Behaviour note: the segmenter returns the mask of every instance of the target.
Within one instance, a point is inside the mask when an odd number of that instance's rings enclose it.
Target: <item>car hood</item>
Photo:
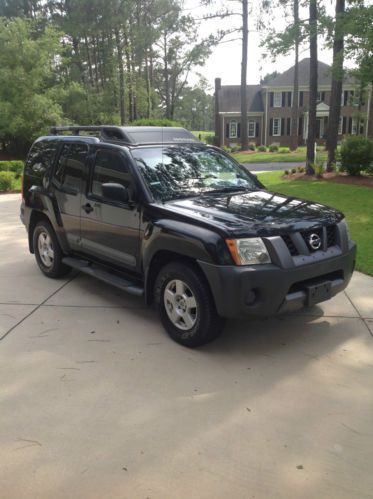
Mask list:
[[[329,207],[310,201],[303,200],[264,190],[257,190],[249,192],[205,194],[197,197],[171,201],[163,204],[163,208],[172,213],[172,217],[193,219],[193,224],[214,226],[229,235],[240,236],[268,236],[303,230],[307,230],[325,225],[332,225],[343,219],[343,214]]]

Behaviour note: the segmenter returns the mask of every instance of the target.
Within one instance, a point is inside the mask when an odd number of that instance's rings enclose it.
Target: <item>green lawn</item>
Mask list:
[[[195,135],[198,139],[201,134],[201,139],[203,142],[207,142],[205,140],[205,136],[208,135],[214,135],[214,131],[192,131],[191,133]]]
[[[288,195],[307,199],[331,206],[342,211],[345,215],[349,226],[352,239],[355,240],[358,246],[357,263],[357,269],[367,274],[373,275],[373,225],[372,221],[373,207],[373,189],[369,187],[339,184],[320,180],[307,181],[301,180],[295,181],[281,180],[282,172],[277,171],[258,174],[259,180],[270,190]]]
[[[231,155],[239,162],[242,163],[254,163],[289,162],[304,162],[306,159],[306,147],[299,147],[295,152],[284,153],[274,152],[275,153],[263,152],[243,153],[239,152]],[[322,161],[326,160],[327,156],[327,152],[323,150],[324,151],[317,151],[316,159]]]

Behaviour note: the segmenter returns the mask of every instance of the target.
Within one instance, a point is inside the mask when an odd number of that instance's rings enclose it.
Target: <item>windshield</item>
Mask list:
[[[171,146],[132,149],[132,154],[155,199],[159,201],[164,201],[207,193],[254,189],[258,188],[255,181],[243,168],[239,166],[231,159],[215,149],[179,145]]]

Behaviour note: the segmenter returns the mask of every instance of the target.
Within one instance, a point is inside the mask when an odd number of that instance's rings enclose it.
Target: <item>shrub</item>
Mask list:
[[[304,173],[305,169],[303,166],[299,166],[298,165],[297,170],[299,173]]]
[[[279,150],[279,146],[276,144],[271,144],[268,149],[269,149],[269,152],[277,152]]]
[[[297,172],[296,169],[297,168],[292,168],[291,171],[292,174],[295,174]]]
[[[288,153],[290,152],[290,148],[288,147],[280,147],[279,150],[280,153]]]
[[[232,147],[231,145],[230,151],[233,153],[240,151],[241,147],[238,145],[233,145]]]
[[[221,147],[225,152],[229,153],[231,152],[231,148],[227,146],[224,145]]]
[[[151,126],[172,127],[182,127],[182,124],[176,121],[167,119],[166,118],[160,119],[151,119],[143,118],[134,121],[130,123],[130,126]]]
[[[13,160],[15,161],[0,161],[0,172],[11,172],[15,173],[15,177],[18,178],[22,175],[23,171],[24,165],[23,161]]]
[[[313,166],[315,173],[316,177],[318,178],[322,178],[322,176],[325,170],[324,165],[322,162],[316,162]]]
[[[12,190],[14,183],[15,177],[15,173],[12,172],[2,171],[0,173],[0,192],[6,192]]]
[[[255,151],[256,149],[256,144],[254,143],[249,143],[249,145],[248,149],[252,151]]]
[[[202,134],[202,139],[199,140],[204,140],[207,144],[214,145],[215,143],[215,135],[213,134],[206,134],[203,136]]]
[[[261,152],[266,152],[267,150],[266,146],[262,145],[258,146],[257,150]]]
[[[341,156],[342,169],[347,171],[351,176],[360,175],[361,172],[365,170],[369,171],[371,168],[371,164],[373,161],[373,140],[360,136],[350,136],[343,141],[340,152]]]
[[[287,170],[285,170],[284,173],[285,175],[289,175],[289,171]]]

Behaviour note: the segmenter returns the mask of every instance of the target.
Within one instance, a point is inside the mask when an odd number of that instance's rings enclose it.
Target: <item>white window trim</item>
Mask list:
[[[281,136],[281,118],[273,118],[272,135],[275,136]],[[275,124],[276,120],[278,122],[277,129],[277,133],[275,133]]]
[[[256,132],[256,121],[252,120],[249,120],[248,123],[248,137],[251,138],[255,138]],[[250,126],[253,126],[253,132],[251,135],[250,132]]]
[[[282,106],[282,92],[275,92],[277,91],[273,92],[273,107],[277,108],[281,108]]]
[[[339,119],[338,130],[338,135],[342,135],[343,125],[343,118],[341,115]]]
[[[235,120],[231,120],[229,123],[229,138],[237,138],[237,134],[238,130],[237,121]]]
[[[358,131],[358,120],[355,118],[353,118],[352,121],[351,131],[351,135],[357,135]]]

